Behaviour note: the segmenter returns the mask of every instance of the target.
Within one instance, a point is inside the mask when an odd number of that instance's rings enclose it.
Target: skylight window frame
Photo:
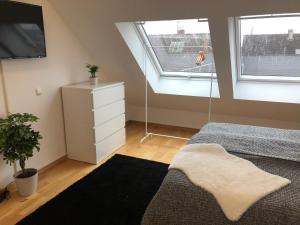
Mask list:
[[[149,55],[152,62],[159,73],[161,77],[169,78],[173,78],[198,79],[210,79],[213,73],[213,79],[217,79],[217,74],[216,72],[212,73],[203,73],[183,72],[179,72],[181,71],[175,72],[167,72],[163,71],[161,64],[159,60],[154,51],[143,25],[145,22],[143,21],[139,21],[141,22],[136,22],[135,21],[134,26],[144,46],[146,46],[146,49]],[[208,22],[208,19],[198,19],[198,22]]]
[[[289,13],[284,14],[273,14],[242,16],[234,17],[234,34],[235,42],[234,40],[235,46],[234,45],[235,50],[235,65],[237,73],[237,80],[240,81],[260,81],[286,83],[300,83],[300,73],[298,76],[298,74],[294,76],[287,76],[281,75],[283,76],[273,75],[271,74],[262,76],[260,75],[242,75],[241,72],[241,57],[242,53],[241,48],[241,20],[244,19],[251,19],[266,18],[287,17],[299,17],[300,13]]]

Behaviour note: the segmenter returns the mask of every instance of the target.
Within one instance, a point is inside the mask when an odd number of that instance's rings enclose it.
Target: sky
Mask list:
[[[191,33],[189,34],[198,33],[209,33],[209,27],[207,22],[200,22],[199,23],[197,19],[192,19],[188,20],[180,20],[160,21],[151,21],[144,23],[144,27],[148,35],[159,34],[176,34],[177,32],[177,24],[185,29],[185,33]]]
[[[289,29],[293,29],[295,34],[296,33],[300,33],[300,17],[278,17],[274,18],[254,19],[243,19],[241,23],[242,33],[243,34],[251,34],[251,29],[253,29],[253,34],[287,34]]]
[[[289,29],[293,29],[295,33],[300,33],[300,16],[295,17],[284,17],[253,19],[243,19],[241,22],[241,32],[242,36],[246,34],[250,34],[252,31],[252,34],[287,34]],[[177,33],[177,25],[184,28],[186,33],[191,33],[189,34],[198,33],[209,33],[209,29],[208,22],[200,22],[196,19],[191,19],[189,20],[181,20],[159,21],[150,21],[145,23],[144,27],[148,35],[155,34],[173,34]]]

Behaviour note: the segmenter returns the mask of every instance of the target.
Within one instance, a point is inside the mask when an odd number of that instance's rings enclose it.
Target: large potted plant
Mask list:
[[[15,173],[14,176],[15,182],[20,195],[24,196],[28,196],[35,192],[37,188],[37,184],[38,176],[37,170],[32,168],[25,168],[25,163],[28,158],[32,157],[34,150],[40,151],[40,145],[39,141],[42,137],[41,138],[40,132],[34,130],[32,126],[33,123],[37,122],[38,118],[31,114],[25,113],[21,114],[17,113],[15,114],[10,114],[6,119],[0,119],[0,153],[3,153],[3,158],[6,162],[8,164],[12,165],[18,161],[20,166],[21,170]]]
[[[95,65],[87,64],[86,67],[86,69],[87,67],[90,74],[90,81],[91,85],[97,85],[98,81],[98,76],[97,78],[96,74],[98,71],[99,67]]]

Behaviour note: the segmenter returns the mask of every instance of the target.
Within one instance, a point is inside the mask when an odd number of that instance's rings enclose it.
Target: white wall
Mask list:
[[[193,128],[198,129],[204,125],[208,122],[208,113],[196,112],[182,110],[166,109],[161,108],[149,107],[148,110],[148,122],[175,126]],[[215,122],[234,123],[263,126],[288,129],[300,129],[300,122],[294,122],[278,120],[264,119],[257,118],[253,117],[237,116],[233,116],[224,114],[211,114],[211,121]],[[127,120],[134,120],[144,122],[145,120],[145,107],[139,106],[129,105],[126,109],[127,116]]]
[[[70,7],[70,0],[50,0],[81,41],[92,54],[108,76],[109,80],[124,80],[126,87],[126,99],[129,106],[144,106],[144,77],[141,70],[116,27],[114,23],[121,22],[152,20],[177,19],[207,17],[209,18],[212,41],[221,98],[214,101],[213,113],[220,115],[225,115],[236,118],[236,122],[240,122],[240,118],[252,118],[258,121],[270,120],[274,121],[273,126],[280,126],[279,120],[287,124],[300,123],[300,104],[255,101],[251,100],[241,100],[233,98],[233,84],[232,80],[228,28],[228,17],[251,14],[300,12],[300,1],[292,0],[229,0],[225,1],[215,0],[206,1],[202,0],[176,0],[170,1],[150,0],[100,0],[72,0],[72,7]],[[153,108],[184,111],[194,113],[205,113],[207,109],[207,98],[203,98],[157,94],[149,91],[149,105]],[[259,95],[265,95],[261,91]]]
[[[26,165],[29,167],[41,168],[58,159],[66,154],[64,134],[64,128],[60,87],[67,84],[83,81],[88,79],[88,75],[84,67],[86,62],[93,62],[92,58],[71,31],[47,0],[27,0],[23,1],[37,4],[41,4],[43,8],[46,37],[47,58],[37,59],[3,60],[2,65],[3,76],[6,86],[8,99],[9,111],[13,113],[18,112],[28,112],[37,115],[40,119],[35,129],[40,130],[43,137],[41,144],[41,151],[33,156]],[[11,180],[12,168],[0,161],[0,187],[5,185]],[[5,112],[4,107],[2,87],[0,82],[0,115],[2,116]],[[35,88],[41,87],[43,92],[40,96],[35,96]]]

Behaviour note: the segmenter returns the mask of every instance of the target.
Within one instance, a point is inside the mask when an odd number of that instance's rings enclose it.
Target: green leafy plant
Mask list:
[[[96,76],[97,71],[98,72],[99,67],[95,65],[88,64],[87,63],[86,68],[90,69],[88,70],[91,75],[90,77],[93,78],[97,77]]]
[[[38,121],[38,117],[31,114],[25,113],[21,114],[17,113],[15,114],[10,114],[6,119],[0,119],[0,153],[3,153],[3,159],[10,165],[18,160],[22,171],[22,176],[26,178],[25,161],[29,158],[33,156],[33,151],[35,148],[38,152],[40,149],[40,145],[39,140],[43,138],[38,131],[36,131],[32,128],[32,124]]]

